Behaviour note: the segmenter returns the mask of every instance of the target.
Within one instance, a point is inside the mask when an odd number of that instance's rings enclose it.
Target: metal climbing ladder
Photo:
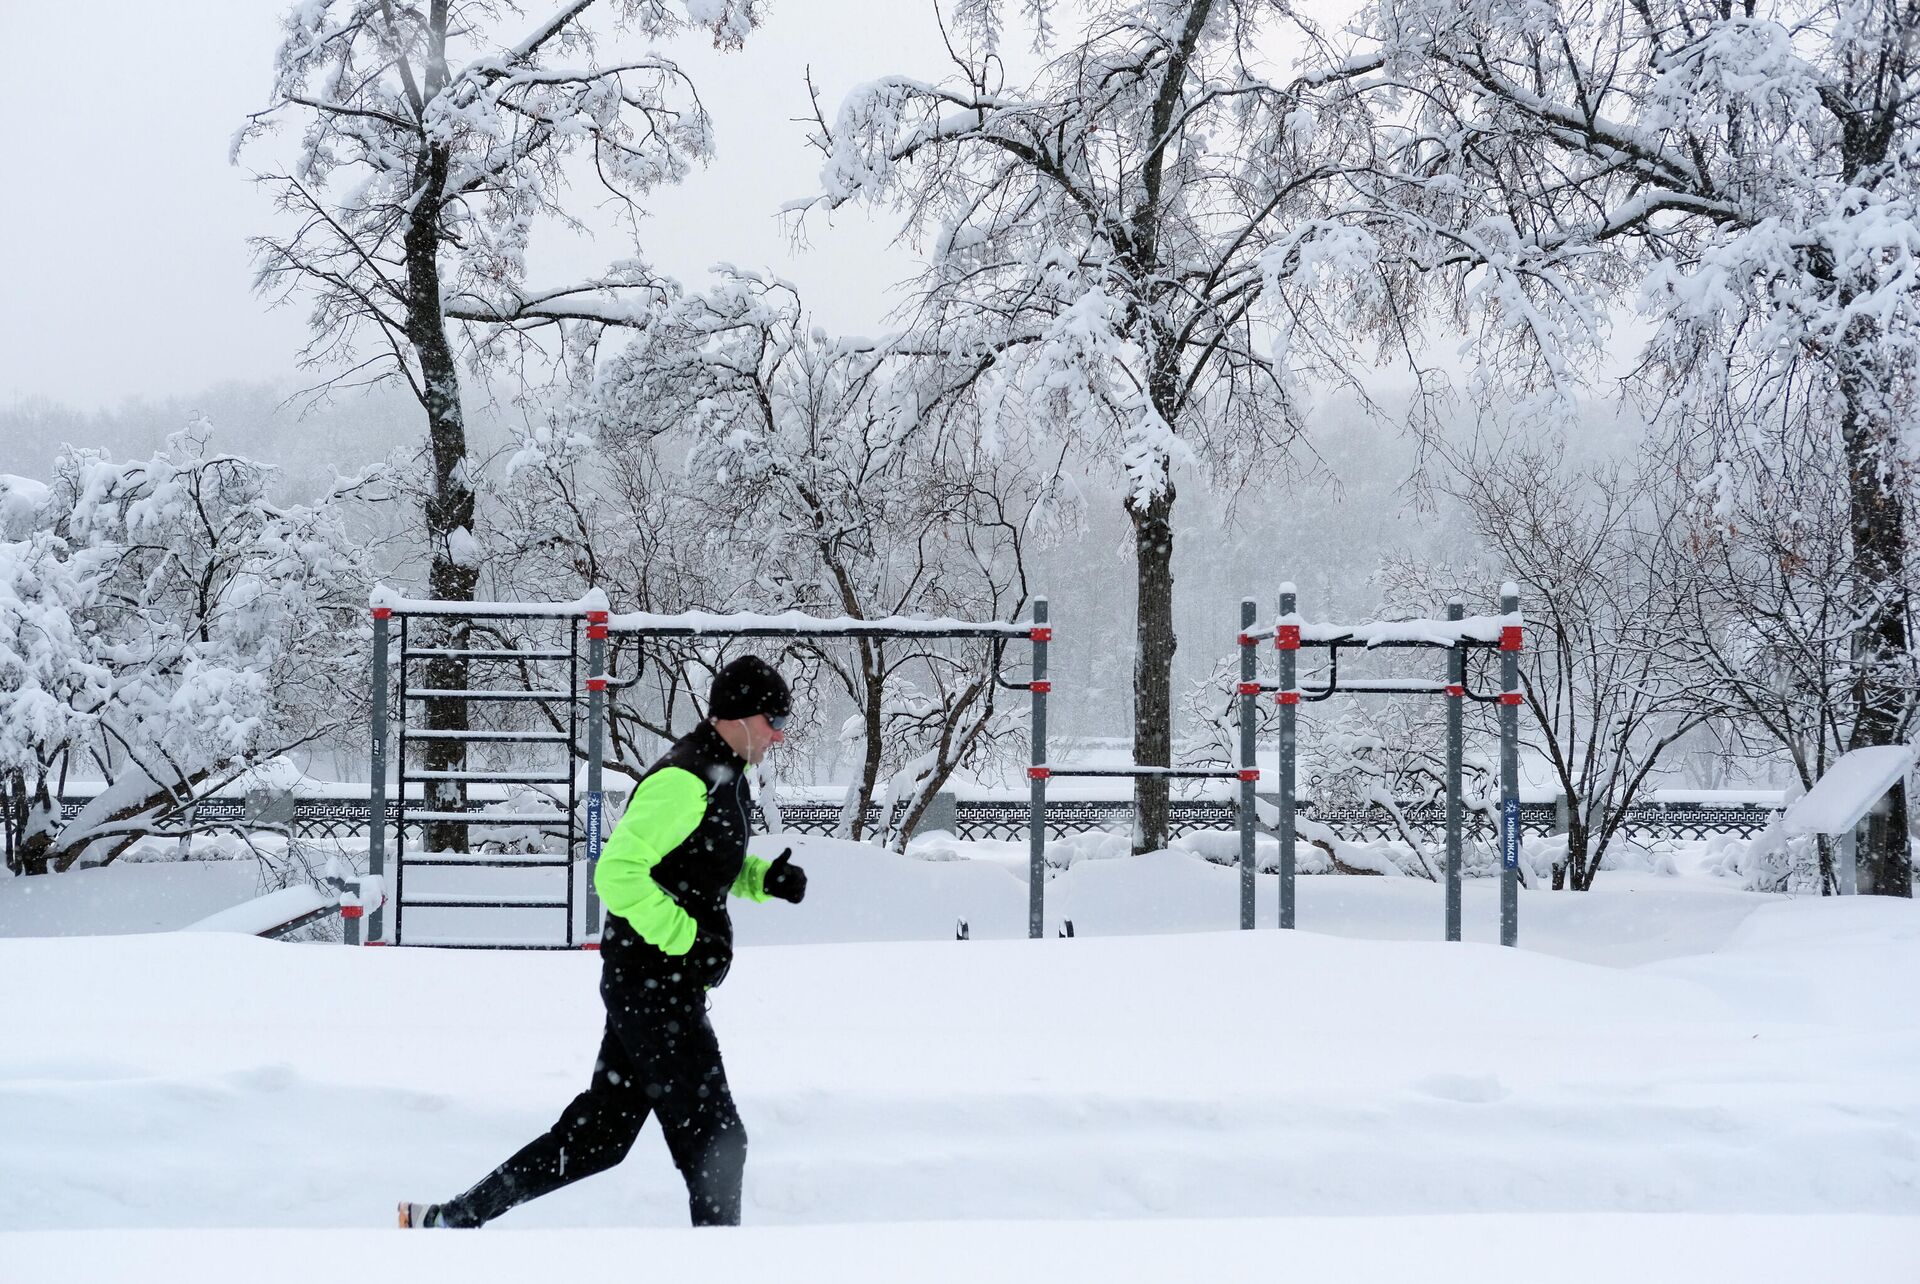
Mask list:
[[[603,682],[582,683],[582,665],[599,659],[605,617],[587,619],[592,655],[581,643],[581,613],[412,610],[402,605],[374,605],[374,802],[393,830],[390,943],[458,948],[544,949],[575,948],[586,931],[576,916],[576,864],[583,851],[576,764],[585,714],[597,718]],[[476,829],[531,828],[542,836],[536,851],[484,850],[436,851],[425,848],[429,827],[449,823]],[[417,721],[427,700],[459,701],[469,708],[470,729],[432,729]],[[413,761],[421,745],[438,741],[463,746],[458,768],[430,770]],[[457,660],[467,673],[463,686],[430,686],[432,664]],[[468,792],[472,786],[512,786],[505,809],[493,810]],[[502,767],[484,761],[502,746],[515,746],[541,761]],[[538,642],[509,635],[505,622],[546,624],[551,636]],[[385,827],[370,825],[370,873],[382,874]],[[388,806],[383,798],[388,743],[395,752],[397,795]],[[510,711],[532,707],[545,718],[514,718]],[[389,666],[388,641],[397,632],[397,664]],[[420,640],[416,619],[432,622],[431,636]],[[388,718],[389,691],[398,702],[398,718]],[[377,915],[370,927],[369,940],[383,936]],[[476,634],[495,644],[474,645]]]

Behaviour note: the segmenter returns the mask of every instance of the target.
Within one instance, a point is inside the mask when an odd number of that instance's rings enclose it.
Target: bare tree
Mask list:
[[[449,328],[449,298],[518,295],[531,233],[542,219],[578,228],[565,202],[572,159],[582,160],[632,225],[641,195],[660,182],[678,179],[711,151],[710,125],[681,69],[660,54],[618,52],[602,61],[589,17],[596,8],[609,12],[611,29],[651,39],[702,26],[720,43],[737,43],[757,20],[758,0],[726,0],[702,6],[698,25],[660,0],[610,4],[573,0],[535,21],[510,0],[320,0],[291,7],[276,56],[273,100],[235,135],[235,154],[285,119],[302,123],[293,163],[260,174],[292,230],[256,237],[259,290],[282,297],[303,292],[312,299],[307,363],[327,370],[327,383],[397,378],[411,390],[425,412],[431,481],[423,511],[430,550],[429,595],[440,600],[471,601],[482,561],[455,335]],[[426,681],[436,690],[466,689],[467,663],[455,655],[430,659]],[[444,731],[468,727],[464,700],[428,700],[426,725]],[[457,770],[465,758],[458,740],[428,741],[428,767]],[[438,826],[428,832],[430,846],[464,846],[461,827]]]
[[[1689,649],[1699,670],[1710,677],[1697,697],[1716,706],[1730,749],[1786,761],[1802,788],[1811,788],[1835,758],[1852,746],[1858,678],[1858,618],[1849,584],[1855,566],[1850,529],[1850,484],[1845,447],[1837,424],[1820,434],[1763,422],[1737,452],[1710,429],[1669,442],[1663,453],[1664,483],[1653,490],[1672,557],[1691,560],[1701,568],[1677,645]],[[1911,738],[1920,712],[1920,656],[1909,647],[1895,685],[1907,694],[1893,728],[1896,739]],[[1836,890],[1831,844],[1823,836],[1817,844],[1822,886]],[[1885,871],[1866,861],[1859,872],[1862,888],[1876,887]],[[1914,601],[1920,569],[1909,562],[1905,592]],[[1882,853],[1890,846],[1882,839],[1867,846]]]
[[[1352,145],[1340,116],[1315,115],[1304,100],[1316,81],[1277,82],[1268,75],[1268,45],[1316,38],[1288,6],[1256,0],[1102,0],[1084,7],[1078,35],[1055,38],[1044,0],[1028,5],[1050,58],[1025,84],[1008,84],[999,49],[999,6],[977,0],[951,9],[951,77],[937,84],[891,75],[852,92],[831,119],[816,105],[826,208],[857,200],[898,205],[929,260],[907,320],[913,348],[970,373],[987,434],[1015,425],[1057,432],[1122,476],[1136,569],[1134,761],[1163,767],[1171,762],[1175,465],[1194,462],[1233,485],[1285,447],[1300,422],[1299,374],[1347,376],[1340,342],[1372,293],[1357,240],[1319,197],[1334,156]],[[1136,851],[1164,847],[1168,839],[1165,777],[1136,781]]]
[[[816,328],[793,287],[761,275],[725,269],[705,293],[681,296],[607,359],[582,413],[595,419],[604,448],[686,451],[678,496],[703,545],[694,556],[727,568],[727,601],[764,612],[797,609],[864,620],[901,615],[994,619],[1015,617],[1028,600],[1024,561],[1030,513],[1047,487],[1013,443],[984,447],[942,366],[898,353],[886,342],[837,339]],[[861,765],[849,788],[841,831],[857,840],[864,829],[864,807],[884,773],[900,776],[907,816],[899,841],[955,768],[979,763],[1013,725],[997,701],[993,653],[983,647],[968,655],[907,639],[858,638],[846,646],[795,642],[810,671],[838,686],[860,720]]]
[[[1553,887],[1590,888],[1630,809],[1668,750],[1717,711],[1700,697],[1701,679],[1687,635],[1697,566],[1664,538],[1641,469],[1616,462],[1574,468],[1558,444],[1502,438],[1446,450],[1447,485],[1467,511],[1498,572],[1519,583],[1528,629],[1520,682],[1532,728],[1527,740],[1545,757],[1568,804],[1567,852],[1553,867]],[[1409,560],[1389,567],[1389,579],[1424,595],[1456,573]],[[1457,581],[1449,587],[1465,596],[1469,585]],[[1469,685],[1491,686],[1491,674]]]
[[[1480,366],[1565,390],[1605,337],[1609,307],[1631,301],[1656,322],[1637,380],[1657,406],[1683,408],[1714,428],[1726,457],[1748,436],[1837,431],[1846,459],[1848,556],[1841,588],[1851,614],[1849,747],[1896,742],[1908,707],[1914,464],[1900,427],[1913,413],[1920,356],[1920,242],[1913,234],[1920,118],[1920,5],[1910,0],[1594,0],[1546,4],[1525,0],[1377,0],[1356,24],[1356,47],[1326,57],[1330,110],[1375,122],[1351,179],[1355,206],[1368,206],[1404,297],[1444,300],[1455,319],[1480,332]],[[1911,865],[1903,788],[1865,855],[1882,893],[1910,895]]]

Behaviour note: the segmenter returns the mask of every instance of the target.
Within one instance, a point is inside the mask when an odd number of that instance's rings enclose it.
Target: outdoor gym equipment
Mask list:
[[[564,940],[512,941],[444,938],[412,942],[450,947],[547,949],[597,946],[600,909],[591,879],[605,833],[603,781],[606,702],[611,690],[606,657],[610,638],[696,638],[719,641],[743,638],[1030,639],[1043,652],[1045,599],[1035,602],[1036,624],[889,617],[873,620],[813,617],[795,611],[778,615],[611,613],[606,595],[596,588],[572,604],[531,604],[410,600],[379,587],[371,597],[373,634],[368,872],[377,887],[386,874],[388,825],[394,834],[392,945],[407,943],[403,918],[408,909],[506,909],[560,911],[565,915]],[[565,869],[565,892],[558,896],[406,895],[407,867]],[[562,851],[521,854],[456,852],[407,854],[407,826],[424,822],[472,826],[529,826],[563,839]],[[565,752],[564,765],[542,771],[420,770],[408,763],[408,745],[427,737],[468,746],[504,743],[556,747]],[[420,730],[404,716],[407,704],[430,699],[530,703],[548,711],[549,727],[538,730]],[[551,807],[519,813],[472,812],[432,801],[440,789],[473,782],[565,789],[565,802],[549,793]],[[417,660],[508,666],[520,679],[515,686],[413,687],[410,663]],[[478,625],[511,621],[547,620],[566,635],[545,646],[469,645]],[[400,644],[397,691],[403,712],[396,724],[389,711],[390,637],[397,619]],[[386,786],[388,744],[397,738],[398,788],[389,808]],[[576,850],[584,848],[584,915],[575,924]],[[428,623],[433,637],[459,639],[458,645],[414,645],[412,629]],[[369,943],[385,939],[377,900],[366,919]],[[579,821],[576,762],[586,763],[584,822]],[[535,666],[565,663],[565,672],[535,673]],[[421,785],[421,806],[409,798],[408,784]]]
[[[1278,756],[1279,927],[1295,927],[1295,769],[1298,705],[1326,700],[1337,694],[1444,695],[1448,701],[1448,749],[1446,815],[1446,940],[1461,940],[1461,896],[1463,709],[1465,700],[1498,705],[1500,750],[1501,945],[1517,944],[1519,858],[1521,837],[1518,789],[1518,713],[1522,698],[1517,674],[1525,624],[1520,614],[1517,585],[1502,585],[1501,615],[1466,617],[1460,599],[1451,600],[1445,620],[1380,621],[1353,625],[1308,622],[1297,613],[1296,590],[1291,583],[1281,585],[1279,618],[1271,628],[1242,631],[1242,675],[1251,674],[1249,659],[1258,643],[1271,636],[1279,658],[1279,682],[1273,686],[1243,680],[1242,691],[1274,690],[1281,714]],[[1449,653],[1446,682],[1417,679],[1370,679],[1339,681],[1339,654],[1342,649],[1440,649]],[[1499,651],[1502,689],[1488,693],[1475,692],[1466,685],[1466,654],[1475,649]],[[1301,649],[1325,650],[1328,673],[1324,685],[1300,687],[1298,668]],[[1243,854],[1243,882],[1250,878],[1251,853]],[[1243,603],[1243,619],[1251,621],[1252,602]]]

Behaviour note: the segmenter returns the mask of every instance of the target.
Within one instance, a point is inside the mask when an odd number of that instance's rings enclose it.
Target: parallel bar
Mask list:
[[[806,629],[771,627],[728,627],[696,628],[689,626],[658,626],[632,627],[619,624],[617,618],[609,627],[613,634],[630,637],[784,638],[789,637],[822,638],[884,638],[910,641],[920,639],[1005,638],[1018,640],[1027,636],[1027,626],[1019,624],[985,624],[963,628],[934,630],[903,629],[879,625],[853,625],[828,629]]]
[[[471,701],[536,701],[559,702],[573,699],[572,693],[566,691],[546,690],[513,691],[509,690],[474,690],[428,688],[404,690],[403,695],[405,699],[453,699]]]
[[[416,939],[411,945],[418,948],[510,950],[565,950],[574,948],[565,942],[507,942],[487,940],[455,939]]]
[[[407,859],[406,865],[457,868],[511,868],[522,869],[561,868],[572,863],[570,858],[537,860],[500,857],[419,856]],[[408,899],[404,904],[411,905],[417,903]]]
[[[914,621],[857,621],[849,619],[819,620],[813,627],[741,623],[741,618],[722,615],[701,616],[699,622],[641,624],[615,615],[610,619],[611,632],[626,636],[775,637],[825,637],[954,638],[987,637],[1022,638],[1028,635],[1026,625],[1009,622],[950,622],[936,628],[903,627]],[[570,604],[512,605],[451,600],[415,600],[378,593],[372,604],[403,620],[411,616],[456,617],[467,620],[581,619],[597,612],[586,600]],[[815,619],[794,611],[802,619]],[[746,615],[746,619],[770,617]]]
[[[1034,764],[1046,769],[1054,778],[1108,778],[1156,777],[1236,780],[1240,778],[1239,769],[1222,769],[1182,768],[1145,766],[1108,768],[1083,768],[1054,766],[1047,764]]]
[[[564,824],[568,818],[565,813],[558,811],[539,813],[493,813],[466,811],[410,811],[405,814],[408,821],[447,821],[460,822],[476,827],[522,824]]]
[[[1034,685],[1030,691],[1031,709],[1030,745],[1032,767],[1043,769],[1046,763],[1046,712],[1048,692],[1045,686],[1050,631],[1048,627],[1048,599],[1038,596],[1033,602],[1031,642],[1032,655],[1031,678]],[[1045,771],[1030,771],[1029,846],[1029,938],[1039,940],[1044,934],[1045,867],[1044,852],[1047,777]]]
[[[1255,599],[1245,597],[1240,605],[1240,690],[1239,699],[1241,784],[1239,802],[1240,860],[1240,929],[1251,930],[1256,926],[1255,894],[1256,874],[1254,830],[1255,781],[1250,773],[1256,768],[1255,729],[1257,690],[1256,676],[1257,656],[1255,639],[1248,634],[1255,621],[1257,606]]]
[[[1295,762],[1297,737],[1297,701],[1287,701],[1280,704],[1280,734],[1278,751],[1279,833],[1279,926],[1284,929],[1295,928],[1296,886]],[[1279,682],[1283,694],[1292,694],[1297,680],[1297,648],[1279,648]],[[1279,608],[1281,616],[1290,617],[1296,612],[1296,592],[1291,582],[1281,585]]]
[[[1502,823],[1501,942],[1502,946],[1517,946],[1519,860],[1521,840],[1519,821],[1518,775],[1518,705],[1503,701],[1499,711],[1501,771]],[[1502,690],[1510,695],[1519,691],[1518,650],[1503,647],[1501,651]],[[1502,587],[1502,613],[1512,617],[1520,611],[1517,586],[1510,583]]]
[[[428,657],[481,659],[490,658],[515,658],[545,660],[569,658],[567,651],[555,649],[514,650],[424,647],[409,649],[406,653],[407,658],[424,658]]]
[[[402,781],[408,783],[425,783],[437,781],[460,781],[472,783],[531,784],[568,784],[571,779],[571,775],[536,772],[494,771],[482,769],[470,771],[420,771],[402,775]]]
[[[589,615],[588,661],[586,845],[585,894],[583,933],[586,938],[596,940],[600,937],[600,906],[594,881],[604,837],[604,795],[603,784],[604,728],[607,698],[605,687],[607,639],[605,625]]]
[[[394,891],[393,895],[394,907],[391,940],[397,946],[403,942],[403,924],[404,883],[408,862],[405,857],[407,834],[407,806],[406,791],[401,787],[395,800]],[[400,622],[400,657],[396,690],[404,691],[408,684],[408,644],[410,621],[403,615]],[[408,743],[410,732],[406,719],[405,701],[399,701],[400,720],[396,764],[403,771],[408,760]],[[454,732],[426,733],[427,738],[454,738],[458,733]],[[423,829],[419,835],[424,846],[426,836]]]
[[[569,750],[566,809],[566,850],[570,858],[567,867],[565,892],[567,903],[566,941],[569,946],[575,944],[575,925],[571,909],[574,899],[574,857],[577,843],[576,823],[579,813],[579,801],[577,797],[577,771],[573,759],[573,747],[579,745],[579,700],[573,699],[567,706],[567,730]],[[581,690],[579,645],[580,641],[580,621],[576,619],[570,623],[568,638],[568,686],[570,694],[577,694]]]
[[[1448,684],[1437,682],[1422,682],[1415,685],[1404,685],[1383,682],[1373,683],[1363,680],[1357,683],[1343,683],[1332,686],[1302,686],[1298,688],[1304,699],[1316,700],[1332,694],[1341,694],[1446,695]]]
[[[430,899],[411,899],[406,902],[408,908],[515,908],[538,909],[571,909],[570,902],[562,900],[503,899],[480,897],[447,896]]]
[[[1449,693],[1447,708],[1447,738],[1445,892],[1445,940],[1457,942],[1462,939],[1462,823],[1463,726],[1465,651],[1454,647],[1448,657],[1449,686],[1460,694]],[[1456,596],[1447,604],[1448,620],[1463,618],[1465,604]]]
[[[373,621],[373,641],[370,727],[371,739],[368,826],[368,874],[376,878],[383,877],[385,869],[386,788],[388,720],[388,682],[389,617],[384,611],[375,611]],[[366,940],[371,943],[382,939],[382,906],[367,907]]]
[[[1373,651],[1392,649],[1452,649],[1454,644],[1439,641],[1397,640],[1368,643],[1351,633],[1329,638],[1304,638],[1299,642],[1300,649],[1322,649],[1336,647],[1352,650]],[[1462,639],[1457,645],[1470,649],[1499,649],[1498,640]],[[1277,633],[1274,626],[1249,631],[1248,636],[1256,640],[1271,638]]]
[[[457,740],[470,743],[568,743],[566,732],[554,731],[428,730],[406,730],[408,738],[418,740]]]

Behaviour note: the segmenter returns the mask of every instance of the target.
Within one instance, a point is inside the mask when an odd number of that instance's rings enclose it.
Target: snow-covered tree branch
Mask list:
[[[1920,343],[1920,7],[1907,0],[1590,0],[1545,5],[1524,0],[1380,0],[1363,11],[1356,47],[1327,54],[1328,105],[1377,122],[1359,187],[1395,260],[1418,269],[1402,280],[1409,295],[1448,300],[1485,376],[1572,386],[1598,353],[1614,309],[1631,304],[1654,325],[1637,377],[1656,404],[1712,426],[1725,459],[1781,434],[1837,432],[1847,461],[1849,554],[1843,587],[1852,614],[1850,747],[1893,743],[1906,715],[1916,446],[1911,434]],[[1877,889],[1906,895],[1911,867],[1902,790],[1884,838],[1864,859],[1884,872]]]
[[[252,765],[323,737],[352,721],[361,709],[339,693],[360,688],[364,657],[363,602],[370,577],[335,500],[286,507],[267,501],[271,470],[240,457],[207,452],[201,436],[180,433],[153,459],[117,464],[96,451],[70,450],[57,461],[50,484],[6,482],[8,523],[0,549],[0,765],[10,781],[8,823],[22,872],[64,870],[82,857],[109,861],[137,839],[173,824],[192,804]],[[107,787],[70,821],[61,817],[58,785],[70,773],[104,779]]]
[[[641,198],[656,185],[677,180],[712,152],[711,125],[688,79],[671,59],[623,44],[654,41],[697,27],[722,44],[738,44],[758,21],[758,0],[621,0],[574,0],[532,20],[511,0],[307,0],[288,9],[275,62],[273,101],[235,134],[234,153],[267,151],[263,137],[284,121],[298,122],[302,133],[291,160],[276,159],[260,175],[286,219],[286,228],[257,237],[258,288],[271,296],[310,296],[312,338],[304,355],[335,379],[353,376],[404,380],[425,411],[431,472],[424,513],[431,558],[427,593],[441,600],[471,600],[484,551],[475,534],[475,494],[450,301],[465,300],[465,315],[488,319],[515,309],[526,274],[525,256],[537,226],[581,227],[568,202],[571,178],[583,169],[635,226]],[[466,662],[443,656],[429,663],[428,686],[446,691],[466,688]],[[425,724],[439,731],[467,727],[464,701],[428,700]],[[457,739],[434,742],[429,767],[457,769],[464,751]],[[428,839],[435,846],[462,846],[459,832],[441,825]]]

